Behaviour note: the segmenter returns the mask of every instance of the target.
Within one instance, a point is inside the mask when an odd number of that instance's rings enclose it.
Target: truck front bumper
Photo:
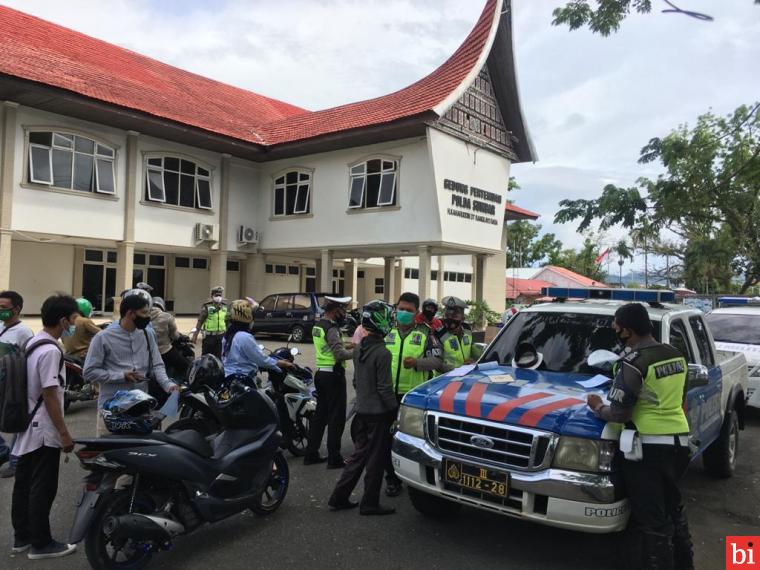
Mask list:
[[[492,502],[444,488],[441,466],[444,456],[424,440],[398,432],[394,438],[392,458],[396,474],[409,485],[429,494],[475,507],[547,525],[591,533],[607,533],[623,530],[627,523],[629,512],[628,500],[621,497],[609,475],[553,469],[531,472],[514,471],[507,469],[495,469],[509,474],[508,498],[502,502]],[[451,457],[452,460],[473,464],[472,461]]]

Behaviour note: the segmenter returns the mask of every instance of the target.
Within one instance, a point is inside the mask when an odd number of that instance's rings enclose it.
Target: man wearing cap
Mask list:
[[[222,341],[226,328],[227,306],[223,301],[224,287],[218,286],[211,289],[211,298],[202,306],[195,329],[194,327],[191,340],[195,345],[199,331],[203,332],[202,349],[202,354],[212,354],[221,360],[222,348]]]
[[[425,324],[436,334],[443,326],[442,321],[436,316],[438,311],[438,303],[435,299],[429,298],[422,303],[421,311],[415,315],[415,324]]]
[[[473,338],[471,329],[464,321],[466,302],[454,296],[448,296],[443,299],[444,312],[443,327],[438,333],[438,337],[441,343],[443,351],[443,363],[442,372],[447,372],[465,364],[475,362],[472,354]]]
[[[315,383],[317,399],[317,408],[310,425],[309,442],[304,461],[305,465],[328,462],[327,468],[334,469],[344,468],[345,464],[341,452],[341,440],[345,426],[347,401],[345,361],[353,358],[353,343],[343,343],[340,326],[346,315],[346,308],[352,297],[338,297],[326,296],[323,307],[325,313],[312,330],[312,338],[315,349],[317,371],[315,375]],[[325,428],[328,432],[327,440],[328,458],[320,457],[319,452]]]

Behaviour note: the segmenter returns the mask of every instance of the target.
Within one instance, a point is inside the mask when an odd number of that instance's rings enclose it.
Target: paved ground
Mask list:
[[[453,520],[430,520],[416,513],[405,495],[385,501],[399,509],[396,515],[379,518],[360,517],[357,512],[329,512],[325,504],[339,473],[317,466],[305,467],[297,460],[291,460],[291,486],[285,502],[279,511],[266,519],[244,513],[212,526],[202,527],[192,535],[176,541],[174,550],[155,557],[150,567],[170,569],[247,568],[357,568],[491,568],[552,569],[557,568],[614,569],[619,554],[617,535],[596,536],[557,530],[466,508]],[[718,481],[709,478],[698,465],[693,466],[684,482],[699,570],[724,568],[724,536],[729,535],[760,535],[760,415],[756,415],[742,434],[738,473],[732,480]],[[12,532],[9,517],[12,480],[0,480],[0,569],[33,568],[62,570],[88,567],[83,550],[64,560],[32,563],[23,556],[9,556]],[[52,517],[54,536],[64,539],[68,534],[83,471],[74,459],[61,467],[60,489]],[[94,405],[74,404],[66,418],[77,437],[94,434]],[[310,346],[302,345],[304,363],[311,362],[313,351]],[[348,453],[352,447],[346,433],[344,451]],[[268,347],[281,346],[281,342],[266,339]]]

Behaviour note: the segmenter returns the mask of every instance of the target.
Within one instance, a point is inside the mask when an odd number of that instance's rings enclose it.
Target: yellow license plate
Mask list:
[[[488,469],[451,461],[445,459],[443,474],[445,481],[452,483],[471,490],[483,492],[503,498],[508,497],[508,475]]]

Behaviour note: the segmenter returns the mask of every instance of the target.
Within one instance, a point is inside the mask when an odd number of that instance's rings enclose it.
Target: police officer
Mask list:
[[[341,440],[345,426],[347,402],[345,361],[353,358],[353,343],[344,344],[340,327],[345,319],[348,305],[351,301],[351,297],[336,297],[326,296],[323,307],[325,313],[312,330],[312,336],[316,357],[316,365],[315,384],[317,400],[317,408],[310,424],[309,441],[303,465],[309,465],[328,461],[327,469],[342,469],[345,465],[341,452]],[[327,427],[328,458],[320,457],[319,452],[324,432]]]
[[[609,396],[611,404],[606,406],[598,395],[588,396],[588,405],[602,420],[624,424],[629,428],[637,430],[643,449],[642,458],[621,458],[622,472],[631,507],[631,517],[628,524],[625,558],[630,568],[692,570],[693,566],[692,544],[678,484],[688,465],[690,456],[688,441],[689,426],[682,407],[687,377],[687,364],[682,354],[670,345],[658,343],[652,336],[652,327],[646,308],[637,302],[621,306],[615,313],[613,328],[626,347],[622,357],[615,367],[615,378]]]
[[[406,393],[430,379],[433,371],[440,369],[443,364],[440,345],[428,324],[416,322],[420,300],[418,295],[407,291],[400,296],[396,305],[396,325],[387,335],[385,341],[386,348],[391,352],[392,358],[391,370],[394,391],[399,404]],[[386,464],[386,495],[393,497],[400,494],[402,487],[401,481],[395,474],[389,453]]]
[[[212,354],[221,359],[222,347],[222,341],[226,328],[227,306],[223,301],[224,287],[218,286],[211,289],[211,298],[203,304],[198,319],[197,323],[193,331],[191,340],[195,345],[199,331],[203,332],[202,349],[202,354]]]
[[[443,328],[437,333],[443,352],[443,363],[442,372],[447,372],[464,364],[471,364],[475,360],[472,353],[473,345],[473,336],[469,325],[464,322],[466,303],[462,300],[453,296],[449,296],[442,299],[444,310]]]

